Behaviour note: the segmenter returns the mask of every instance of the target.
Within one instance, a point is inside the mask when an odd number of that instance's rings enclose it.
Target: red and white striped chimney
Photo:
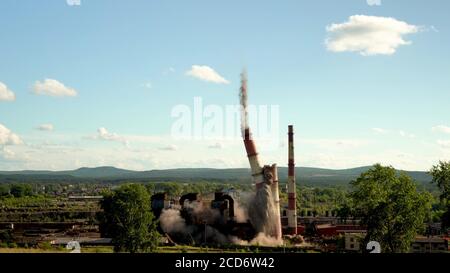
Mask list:
[[[261,186],[264,181],[265,181],[264,178],[263,169],[259,161],[258,155],[256,149],[256,147],[251,135],[250,130],[249,128],[245,128],[244,135],[244,143],[247,154],[251,169],[253,182],[256,186],[257,187]]]
[[[297,234],[297,224],[296,201],[296,190],[295,173],[294,150],[294,136],[293,125],[289,125],[288,130],[288,159],[289,157],[288,166],[288,209],[287,213],[288,219],[288,234],[294,235]]]

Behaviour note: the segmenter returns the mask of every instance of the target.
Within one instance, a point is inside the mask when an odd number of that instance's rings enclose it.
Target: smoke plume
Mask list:
[[[164,232],[171,234],[175,233],[183,235],[190,238],[195,243],[231,243],[241,245],[255,245],[273,246],[282,244],[281,238],[271,237],[281,233],[277,229],[277,224],[280,220],[277,211],[279,209],[275,203],[271,186],[273,182],[272,172],[264,172],[264,181],[257,188],[255,192],[241,194],[241,199],[234,202],[234,221],[237,223],[245,223],[250,222],[257,235],[249,241],[241,240],[236,237],[223,234],[218,229],[222,230],[220,225],[225,224],[222,216],[218,210],[206,205],[202,202],[195,201],[191,202],[186,201],[182,211],[178,210],[167,209],[163,210],[160,217],[161,227]],[[241,75],[241,84],[239,96],[241,107],[241,125],[242,135],[245,140],[245,130],[249,129],[247,105],[247,76],[244,70]],[[189,217],[183,217],[187,213]],[[188,222],[184,219],[189,219]]]
[[[164,209],[161,214],[159,218],[162,230],[166,233],[184,233],[188,231],[188,229],[185,220],[181,217],[180,212],[180,210],[172,209]]]
[[[164,209],[159,217],[161,228],[164,232],[169,234],[179,242],[199,244],[204,243],[209,243],[228,244],[233,243],[234,239],[230,236],[225,235],[210,225],[222,222],[222,219],[220,213],[217,209],[213,209],[201,202],[194,201],[190,202],[185,200],[184,207],[184,211],[189,211],[189,223],[183,217],[181,211],[177,209]],[[239,209],[240,211],[244,211],[243,209]]]
[[[276,207],[274,203],[272,195],[272,191],[269,185],[263,182],[263,185],[257,190],[254,198],[250,205],[249,209],[250,221],[255,229],[257,233],[262,233],[268,235],[272,234],[276,234],[277,230],[276,221]]]
[[[206,207],[204,203],[195,201],[189,202],[191,201],[185,201],[184,205],[185,209],[191,210],[191,214],[195,221],[204,223],[208,225],[211,225],[218,221],[220,221],[221,217],[220,212],[217,210]]]
[[[255,194],[248,205],[249,219],[252,225],[255,229],[257,233],[267,236],[273,236],[277,237],[282,232],[277,228],[279,227],[278,223],[280,222],[277,204],[275,204],[275,195],[279,194],[277,192],[273,193],[271,186],[275,183],[273,180],[273,171],[264,167],[264,181],[258,181],[258,185]],[[241,128],[243,133],[244,143],[249,141],[253,144],[251,140],[247,139],[246,131],[249,130],[247,105],[248,107],[248,91],[246,70],[244,70],[241,75],[241,86],[239,96],[241,107]],[[256,156],[248,154],[253,174],[257,173],[261,167],[256,167],[253,165],[259,165],[258,161]],[[247,153],[255,153],[256,149],[254,148],[255,151],[247,150]]]
[[[241,84],[239,96],[240,100],[241,110],[241,128],[242,136],[244,137],[245,128],[246,129],[250,128],[249,127],[248,114],[248,106],[247,85],[247,74],[245,70],[241,73]]]
[[[262,213],[263,208],[257,209],[261,205],[267,209],[271,209],[264,204],[273,204],[272,201],[267,200],[268,196],[267,191],[271,191],[269,186],[259,194],[255,193],[241,193],[241,203],[235,202],[235,222],[240,223],[251,222],[253,226],[257,227],[257,236],[251,240],[248,241],[240,239],[234,236],[224,234],[212,226],[222,221],[219,211],[204,205],[204,203],[195,201],[192,202],[186,201],[183,208],[189,210],[192,218],[192,223],[187,223],[180,210],[176,209],[164,209],[161,214],[159,219],[162,230],[181,243],[188,243],[203,244],[201,243],[233,244],[247,246],[251,245],[270,246],[280,245],[282,242],[266,234],[271,234],[273,228],[271,213]]]
[[[240,203],[235,201],[235,207],[234,211],[235,215],[235,221],[238,223],[246,223],[248,220],[249,219],[248,214],[248,209],[240,204]]]

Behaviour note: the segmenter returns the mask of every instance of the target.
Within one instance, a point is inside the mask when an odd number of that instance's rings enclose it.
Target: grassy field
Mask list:
[[[245,251],[239,251],[226,249],[208,248],[197,247],[185,246],[181,246],[177,247],[159,247],[157,252],[160,253],[226,253],[247,252]],[[0,253],[70,253],[70,251],[66,249],[62,248],[40,249],[42,248],[0,248]],[[113,247],[82,247],[81,250],[82,253],[113,253]]]
[[[64,248],[52,248],[48,249],[36,248],[0,248],[0,253],[70,253],[70,251]],[[81,253],[113,253],[113,248],[111,247],[82,247],[81,251],[83,252]]]
[[[183,246],[162,246],[158,248],[157,253],[245,253],[284,252],[282,248],[267,248],[261,247],[261,248],[253,246],[254,247],[244,247],[240,246],[224,248],[205,247]],[[70,253],[70,251],[64,248],[59,248],[55,247],[51,248],[25,248],[18,247],[14,248],[0,248],[0,253]],[[102,246],[100,247],[82,247],[81,250],[82,253],[113,253],[113,248],[108,246]],[[286,248],[287,252],[306,252],[299,249],[291,248]]]

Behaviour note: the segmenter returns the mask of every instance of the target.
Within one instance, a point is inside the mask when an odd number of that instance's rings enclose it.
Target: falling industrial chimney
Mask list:
[[[261,186],[264,181],[264,176],[263,169],[260,164],[259,161],[258,155],[256,151],[256,147],[251,135],[249,127],[245,129],[244,138],[244,143],[248,158],[249,161],[252,174],[252,179],[257,188]]]
[[[253,182],[257,187],[261,186],[264,181],[264,176],[263,169],[259,161],[258,155],[254,141],[252,135],[250,131],[248,119],[248,107],[247,84],[247,76],[246,71],[243,71],[241,75],[240,99],[241,109],[241,128],[245,147],[250,165],[252,174],[252,178]]]
[[[248,122],[247,95],[247,76],[245,70],[241,75],[240,101],[241,105],[241,127],[244,144],[250,165],[252,177],[252,180],[256,187],[256,195],[264,197],[259,199],[259,201],[263,201],[257,209],[256,213],[261,216],[256,222],[264,227],[259,226],[257,229],[267,231],[269,231],[268,235],[272,236],[278,240],[282,237],[279,200],[278,179],[277,164],[262,166],[259,161],[258,155],[254,141],[252,137]],[[269,199],[263,199],[267,197]]]
[[[296,190],[295,173],[294,150],[294,141],[293,137],[294,135],[293,126],[289,124],[288,131],[288,159],[289,157],[288,166],[288,209],[287,213],[288,219],[288,233],[291,235],[297,235],[297,224],[296,201]]]

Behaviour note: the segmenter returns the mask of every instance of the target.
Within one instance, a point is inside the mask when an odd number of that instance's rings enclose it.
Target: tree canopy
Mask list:
[[[395,169],[391,167],[385,167],[377,164],[367,171],[361,174],[361,176],[351,183],[352,189],[350,194],[352,211],[353,215],[362,219],[362,224],[367,227],[367,234],[364,240],[364,244],[370,241],[378,241],[381,245],[383,252],[408,252],[412,241],[414,240],[417,232],[424,228],[424,222],[431,207],[430,202],[431,198],[429,193],[422,193],[418,192],[413,180],[404,173],[398,175]]]
[[[15,197],[20,197],[29,196],[33,195],[33,190],[30,184],[12,184],[10,188],[10,194],[14,196]]]
[[[437,185],[441,191],[441,199],[446,200],[450,200],[450,162],[445,162],[441,161],[436,165],[431,168],[430,173],[432,176],[432,182],[436,184],[438,184]]]
[[[104,198],[101,203],[103,211],[99,218],[101,231],[104,235],[111,238],[116,252],[129,252],[133,253],[144,252],[150,252],[155,250],[157,246],[159,238],[159,234],[156,229],[156,221],[151,210],[150,196],[144,185],[134,184],[126,184],[113,191],[104,193]]]
[[[450,161],[446,162],[440,161],[438,165],[433,166],[429,173],[433,176],[432,182],[438,186],[441,191],[440,199],[446,209],[446,210],[442,215],[441,219],[443,228],[450,228]]]

